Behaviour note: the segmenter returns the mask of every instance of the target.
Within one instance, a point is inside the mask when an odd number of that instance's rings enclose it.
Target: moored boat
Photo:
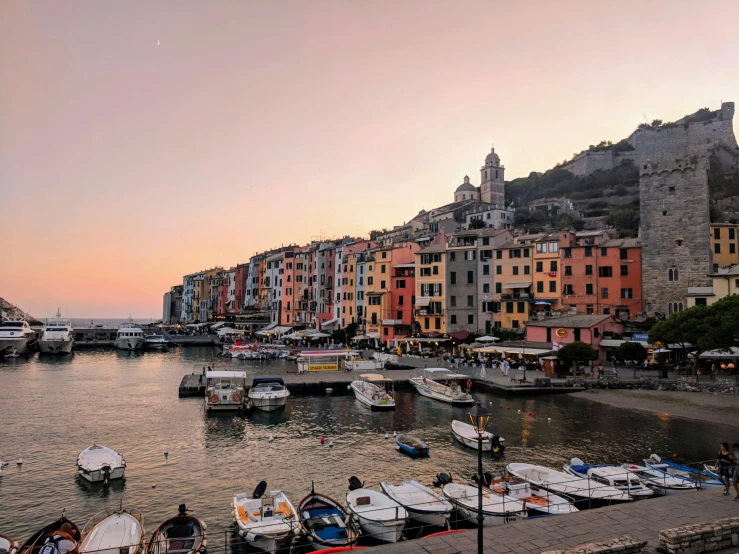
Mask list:
[[[467,392],[463,389],[462,382],[469,380],[469,375],[457,374],[445,368],[424,368],[420,376],[412,376],[409,381],[419,394],[423,396],[444,402],[456,406],[472,406],[475,402],[474,398]]]
[[[290,394],[282,378],[278,377],[262,377],[253,379],[251,387],[248,393],[248,397],[253,407],[260,410],[267,411],[275,411],[284,408],[286,400]]]
[[[4,353],[6,357],[15,357],[26,354],[31,351],[36,343],[36,335],[26,320],[21,317],[4,318],[0,324],[0,352]]]
[[[84,538],[80,546],[80,554],[137,554],[144,551],[144,533],[143,518],[139,512],[134,513],[130,510],[121,509],[111,512],[102,512],[91,519],[83,530]]]
[[[666,460],[655,454],[651,454],[649,458],[644,460],[644,465],[653,469],[658,469],[677,477],[681,477],[692,480],[697,484],[698,488],[723,488],[724,484],[715,476],[707,471],[701,469],[679,464]]]
[[[527,518],[529,514],[521,501],[507,495],[494,494],[483,489],[482,500],[482,512],[479,511],[478,487],[450,482],[445,483],[441,473],[437,477],[442,485],[442,491],[444,495],[456,508],[462,518],[476,524],[478,513],[483,514],[483,527],[499,525]]]
[[[364,535],[386,542],[394,543],[401,539],[408,514],[401,505],[388,496],[378,491],[364,488],[364,484],[355,477],[351,477],[349,481],[349,492],[346,498],[346,509],[355,516]]]
[[[661,470],[635,464],[622,464],[621,467],[627,470],[637,477],[657,495],[671,495],[688,492],[692,492],[698,490],[697,483],[693,480],[668,474]]]
[[[129,319],[129,321],[125,323],[118,329],[114,343],[115,347],[120,350],[131,351],[140,350],[144,347],[145,339],[143,331]]]
[[[426,525],[444,527],[448,525],[450,515],[454,508],[450,502],[429,488],[422,485],[415,480],[406,479],[399,485],[392,485],[385,481],[380,481],[380,487],[386,495],[405,508],[411,518]]]
[[[563,468],[564,472],[577,477],[587,478],[592,480],[597,483],[611,486],[628,494],[634,499],[638,500],[653,497],[654,491],[650,488],[642,483],[640,479],[617,464],[604,464],[594,465],[586,464],[578,458],[572,458],[570,464],[564,464]]]
[[[239,493],[234,497],[232,505],[234,512],[234,517],[241,535],[250,545],[268,552],[275,553],[278,549],[288,546],[299,531],[299,524],[294,507],[283,491],[270,491],[267,495],[267,483],[263,481],[258,484],[251,497],[244,493]]]
[[[166,350],[170,343],[163,335],[155,334],[150,334],[145,337],[145,343],[144,345],[147,350]]]
[[[84,479],[92,483],[99,482],[103,482],[107,484],[110,480],[123,478],[126,466],[126,463],[122,455],[110,448],[100,445],[92,444],[78,454],[76,465],[78,469],[78,474]]]
[[[373,359],[364,358],[358,351],[351,351],[346,357],[343,362],[344,368],[348,371],[375,371],[384,369],[384,361]]]
[[[18,548],[18,543],[10,538],[4,535],[0,535],[0,554],[17,554]]]
[[[395,394],[393,388],[393,380],[385,377],[379,374],[361,374],[358,379],[352,382],[350,386],[354,393],[357,400],[363,405],[374,411],[386,411],[395,409]]]
[[[18,554],[78,554],[80,551],[80,543],[82,534],[78,526],[62,515],[61,518],[46,526],[32,535],[18,550]]]
[[[298,506],[298,512],[303,529],[311,546],[316,550],[326,548],[344,547],[353,546],[361,535],[356,522],[337,501],[325,495],[320,494],[313,491],[302,499]]]
[[[222,371],[210,371],[205,374],[206,383],[205,400],[205,412],[238,411],[244,409],[246,402],[245,386],[246,376],[246,372]]]
[[[528,512],[529,516],[556,515],[571,513],[579,511],[574,504],[574,500],[566,496],[549,491],[515,477],[494,477],[488,473],[484,473],[484,488],[495,494],[504,494],[522,502]]]
[[[57,311],[56,317],[47,321],[43,328],[41,337],[38,341],[39,352],[42,354],[52,354],[61,355],[71,353],[74,342],[73,331],[70,320],[61,318],[61,313]]]
[[[458,420],[453,420],[451,426],[452,432],[455,438],[461,443],[466,446],[474,449],[478,449],[478,435],[473,426]],[[486,452],[502,453],[505,449],[505,439],[487,431],[482,434],[482,450]]]
[[[399,434],[395,436],[396,444],[396,448],[401,451],[407,454],[417,456],[429,454],[430,448],[426,443],[415,437],[405,434]]]
[[[196,554],[205,552],[207,546],[206,533],[207,524],[189,513],[184,503],[178,507],[178,513],[175,517],[165,520],[160,526],[156,528],[145,548],[146,554]]]

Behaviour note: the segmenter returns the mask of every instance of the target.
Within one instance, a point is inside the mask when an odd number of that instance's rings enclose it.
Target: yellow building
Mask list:
[[[509,329],[520,329],[524,327],[529,318],[531,302],[533,300],[532,291],[533,276],[532,265],[535,246],[532,239],[527,238],[524,242],[519,243],[517,238],[513,243],[506,243],[494,249],[494,270],[496,306],[494,320],[494,326]]]
[[[382,322],[389,310],[389,298],[392,270],[392,246],[385,246],[370,251],[366,259],[365,307],[366,327],[366,335],[382,339]]]
[[[719,268],[723,268],[739,264],[739,224],[723,223],[712,223],[710,228],[711,238],[711,250],[713,258],[713,271],[716,272]]]
[[[739,264],[728,268],[721,268],[716,272],[710,275],[712,278],[712,287],[688,287],[687,307],[692,307],[698,305],[710,305],[730,295],[739,294]]]
[[[446,244],[433,244],[416,252],[415,257],[416,270],[415,275],[415,296],[416,320],[420,325],[421,331],[425,333],[432,331],[442,333],[446,332],[445,312],[445,294],[446,290],[445,271]]]

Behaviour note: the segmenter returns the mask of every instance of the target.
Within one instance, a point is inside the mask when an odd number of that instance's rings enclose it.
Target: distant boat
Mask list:
[[[46,526],[32,535],[18,550],[18,554],[58,554],[59,551],[58,546],[62,546],[70,554],[75,554],[79,553],[80,542],[82,534],[78,526],[62,515],[61,518]]]
[[[415,376],[410,378],[410,382],[419,394],[437,400],[457,406],[472,406],[475,402],[474,398],[467,392],[462,389],[461,381],[470,379],[468,375],[456,374],[445,368],[427,368],[422,371],[422,376]]]
[[[28,353],[36,343],[36,335],[28,323],[24,318],[19,317],[17,318],[5,318],[0,324],[0,351],[7,357],[16,357]]]
[[[606,484],[625,492],[636,500],[653,497],[654,491],[643,483],[639,478],[617,464],[608,464],[592,465],[586,464],[578,458],[572,458],[570,464],[563,465],[563,470],[567,473],[579,477],[591,479],[597,483]]]
[[[399,434],[395,437],[397,448],[401,451],[411,455],[423,455],[428,454],[430,447],[421,440],[409,435],[403,434]]]
[[[139,513],[135,514],[128,510],[120,509],[112,512],[102,512],[91,519],[85,527],[84,532],[84,538],[80,546],[80,554],[137,554],[144,550],[144,534],[143,519]]]
[[[478,449],[478,435],[473,426],[458,420],[453,420],[451,426],[453,435],[458,441],[466,446],[474,449]],[[498,450],[503,452],[505,448],[505,439],[487,431],[482,434],[482,451],[487,452]]]
[[[145,348],[151,350],[166,350],[171,342],[162,335],[153,334],[145,336]]]
[[[659,469],[673,476],[686,478],[695,482],[699,488],[713,488],[724,487],[724,484],[715,476],[709,472],[697,468],[693,468],[665,460],[655,454],[651,454],[649,458],[644,461],[644,465],[653,469]]]
[[[300,501],[298,508],[298,512],[303,529],[309,542],[314,549],[354,546],[360,535],[360,531],[356,522],[337,501],[325,495],[320,494],[313,491]]]
[[[117,332],[114,343],[116,349],[130,351],[141,350],[144,346],[145,342],[145,338],[142,330],[129,319],[129,321],[121,325]]]
[[[364,406],[369,408],[373,411],[386,411],[395,409],[395,403],[393,387],[393,381],[379,374],[363,374],[350,384],[357,400]]]
[[[244,409],[246,402],[245,384],[246,376],[246,372],[222,371],[208,371],[205,375],[206,384],[205,399],[205,412],[226,411],[239,411]]]
[[[413,480],[406,479],[399,485],[392,485],[385,481],[380,481],[380,486],[384,493],[405,508],[411,518],[426,525],[444,527],[448,525],[450,514],[455,509],[453,505],[431,489]]]
[[[103,482],[107,483],[110,480],[123,478],[126,466],[126,463],[122,455],[112,449],[101,445],[93,444],[79,453],[76,463],[79,475],[84,479],[92,483],[99,482]]]
[[[495,494],[506,495],[521,501],[528,512],[529,516],[556,515],[579,512],[571,498],[542,489],[535,485],[514,477],[493,477],[490,473],[485,473],[484,489]]]
[[[483,490],[482,499],[482,511],[479,510],[478,499],[479,490],[476,486],[454,483],[449,479],[444,479],[441,473],[437,478],[442,486],[442,491],[445,497],[456,507],[458,512],[465,520],[476,523],[478,514],[482,514],[484,527],[499,525],[527,518],[528,514],[526,509],[522,502],[507,495],[492,494],[492,492]]]
[[[197,554],[205,551],[207,545],[206,536],[206,524],[195,516],[189,515],[185,504],[180,504],[178,511],[178,515],[163,522],[160,526],[156,528],[146,546],[145,554]]]
[[[57,311],[56,317],[47,321],[43,329],[41,337],[38,342],[39,350],[41,354],[59,354],[57,355],[69,354],[72,350],[74,342],[73,330],[69,319],[62,319],[61,312]]]
[[[661,470],[634,464],[622,464],[622,467],[630,472],[638,478],[647,486],[654,491],[656,495],[671,495],[688,492],[693,492],[699,489],[696,482],[690,479],[671,475]]]

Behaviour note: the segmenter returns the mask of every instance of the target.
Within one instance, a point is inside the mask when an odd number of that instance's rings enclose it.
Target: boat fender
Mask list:
[[[232,395],[232,400],[237,403],[241,401],[241,395],[237,392]]]
[[[218,403],[219,398],[217,394],[211,394],[209,398],[210,403],[213,404]]]
[[[472,384],[472,380],[470,379],[469,378],[466,382],[467,388],[467,392],[470,392],[471,390]]]

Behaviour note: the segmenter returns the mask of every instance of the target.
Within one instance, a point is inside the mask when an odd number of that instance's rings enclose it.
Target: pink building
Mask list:
[[[589,344],[599,353],[599,359],[595,362],[604,362],[606,357],[605,347],[601,346],[601,341],[614,333],[623,333],[623,326],[615,321],[611,315],[566,315],[542,320],[529,320],[526,326],[526,340],[530,342],[543,343],[551,343],[556,351],[556,345],[563,345],[577,341]]]

